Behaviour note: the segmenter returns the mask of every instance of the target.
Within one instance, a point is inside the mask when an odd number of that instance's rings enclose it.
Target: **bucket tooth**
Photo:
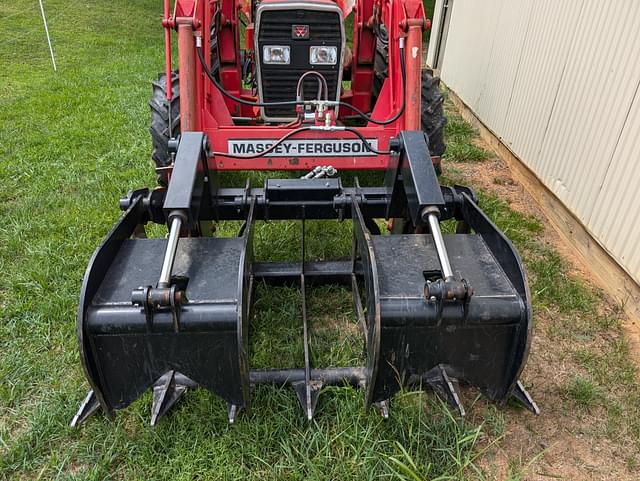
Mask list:
[[[378,402],[374,403],[374,405],[378,410],[380,414],[385,421],[389,419],[390,415],[389,406],[390,405],[389,400],[385,400]]]
[[[451,379],[442,366],[438,366],[425,375],[425,380],[434,391],[463,417],[467,414],[460,400],[460,396],[457,390],[457,381]]]
[[[514,398],[528,410],[536,415],[540,415],[540,409],[526,389],[523,384],[522,381],[518,381],[515,386],[512,394]]]
[[[156,426],[160,418],[164,416],[176,403],[187,390],[187,385],[177,382],[175,371],[169,371],[158,380],[153,387],[153,398],[152,413],[150,425]]]
[[[236,422],[237,418],[240,413],[242,409],[242,407],[234,404],[228,403],[227,402],[227,406],[228,420],[230,425],[234,425]]]
[[[308,421],[313,420],[320,392],[323,386],[323,383],[319,381],[312,381],[308,383],[302,381],[293,383],[292,386],[296,392],[299,401],[302,407]]]
[[[73,418],[70,424],[71,428],[76,428],[83,424],[86,420],[96,413],[100,407],[99,402],[93,390],[91,390],[87,395],[81,404],[77,412]]]

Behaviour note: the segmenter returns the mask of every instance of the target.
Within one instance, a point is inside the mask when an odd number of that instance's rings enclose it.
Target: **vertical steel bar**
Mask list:
[[[368,327],[366,318],[359,290],[355,273],[352,273],[352,296],[354,301],[354,305],[356,312],[356,316],[360,325],[363,335],[365,342],[365,346],[369,345],[368,344]]]
[[[166,84],[167,88],[166,97],[170,108],[173,97],[172,87],[172,67],[171,44],[171,18],[170,6],[171,0],[164,0],[164,10],[163,27],[165,31],[165,62]],[[171,122],[169,122],[169,127],[171,130]]]
[[[305,373],[306,415],[309,422],[313,417],[313,412],[311,388],[311,373],[309,349],[309,338],[307,314],[305,276],[305,259],[306,255],[305,242],[305,222],[303,218],[301,222],[302,227],[301,244],[302,257],[301,264],[300,286],[301,290],[301,302],[303,325],[304,358],[305,368]]]
[[[423,24],[422,19],[411,19],[407,21],[408,32],[405,51],[406,61],[406,69],[407,83],[405,95],[407,106],[405,117],[405,130],[421,130],[421,93],[422,87],[421,83],[422,75],[421,69],[422,61],[422,40]]]
[[[365,342],[365,349],[368,345],[369,340],[368,337],[368,327],[360,294],[356,273],[356,267],[358,251],[357,250],[357,241],[354,228],[352,240],[351,276],[351,281],[352,295],[357,318],[360,324],[363,334]]]

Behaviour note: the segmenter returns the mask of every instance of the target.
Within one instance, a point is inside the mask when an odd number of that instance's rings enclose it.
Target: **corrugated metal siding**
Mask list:
[[[613,0],[597,2],[586,0],[577,25],[577,34],[571,50],[544,141],[538,162],[532,165],[546,183],[574,212],[583,223],[587,222],[595,207],[595,202],[623,128],[640,79],[640,2]],[[594,28],[594,18],[599,18],[597,25],[602,28]]]
[[[598,239],[614,253],[618,253],[620,262],[628,268],[629,272],[636,273],[640,272],[640,201],[640,92],[638,92],[633,103],[628,120],[625,125],[603,184],[597,197],[595,209],[587,225],[594,232],[598,232]]]
[[[524,0],[454,0],[452,15],[442,69],[442,78],[495,134],[519,156],[576,216],[635,279],[640,283],[640,225],[634,218],[640,211],[640,204],[636,192],[640,180],[640,0],[543,0],[535,2]]]
[[[441,19],[443,14],[443,7],[444,3],[441,1],[435,4],[433,16],[432,21],[432,26],[430,34],[430,38],[434,40],[430,43],[435,43],[435,39],[439,38],[441,25],[441,21],[435,19]],[[427,52],[426,60],[428,65],[435,65],[437,61],[436,57],[436,48],[432,48],[430,47]]]
[[[442,79],[455,79],[455,85],[451,87],[457,92],[465,92],[464,100],[476,106],[480,98],[490,59],[499,11],[502,5],[502,0],[489,0],[482,2],[470,0],[454,0],[451,14],[452,18],[449,28],[445,53],[442,69]],[[449,61],[449,58],[464,58],[466,63]],[[478,25],[484,25],[483,31],[479,32]],[[477,32],[477,35],[469,35],[469,32]],[[458,15],[459,11],[465,12],[465,15]],[[478,75],[468,75],[475,71]]]
[[[513,0],[503,3],[499,11],[496,28],[487,68],[477,105],[478,113],[494,131],[503,131],[507,114],[520,64],[522,49],[526,39],[530,25],[530,14],[522,14],[531,10],[533,2],[526,0]]]
[[[583,1],[570,1],[544,0],[537,3],[531,14],[530,28],[520,58],[518,75],[515,82],[510,105],[504,126],[500,133],[502,140],[532,166],[539,162],[541,148],[568,59],[570,49],[574,41],[578,20],[582,7]]]

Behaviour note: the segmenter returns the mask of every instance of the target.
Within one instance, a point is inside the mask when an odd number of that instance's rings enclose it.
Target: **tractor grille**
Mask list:
[[[329,89],[329,99],[334,100],[338,99],[342,69],[341,61],[343,48],[342,17],[338,10],[324,11],[301,9],[275,9],[271,7],[261,12],[257,37],[257,53],[260,63],[261,100],[265,102],[279,102],[296,100],[296,89],[298,81],[305,72],[312,70],[320,72],[326,78]],[[336,46],[338,50],[338,64],[331,66],[311,66],[309,55],[311,46]],[[285,45],[291,47],[291,65],[266,65],[263,61],[263,47],[267,45]],[[264,117],[268,120],[282,120],[296,118],[295,106],[264,107]],[[317,78],[312,76],[304,81],[305,99],[310,100],[317,98],[318,84]],[[309,39],[293,39],[293,28],[297,25],[304,25],[309,27]]]
[[[334,12],[320,12],[308,10],[297,10],[289,11],[277,10],[263,13],[260,28],[260,39],[264,41],[283,41],[291,42],[292,39],[291,30],[292,25],[308,25],[310,28],[311,39],[318,41],[335,41],[341,39],[341,28],[339,15]]]

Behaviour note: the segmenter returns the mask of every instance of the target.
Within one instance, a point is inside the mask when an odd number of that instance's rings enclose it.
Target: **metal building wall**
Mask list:
[[[544,183],[576,216],[611,255],[640,283],[640,210],[640,1],[636,0],[448,0],[452,3],[451,18],[441,74],[444,81],[474,112]],[[437,0],[436,13],[441,10],[442,0]],[[436,47],[431,41],[430,50]]]

